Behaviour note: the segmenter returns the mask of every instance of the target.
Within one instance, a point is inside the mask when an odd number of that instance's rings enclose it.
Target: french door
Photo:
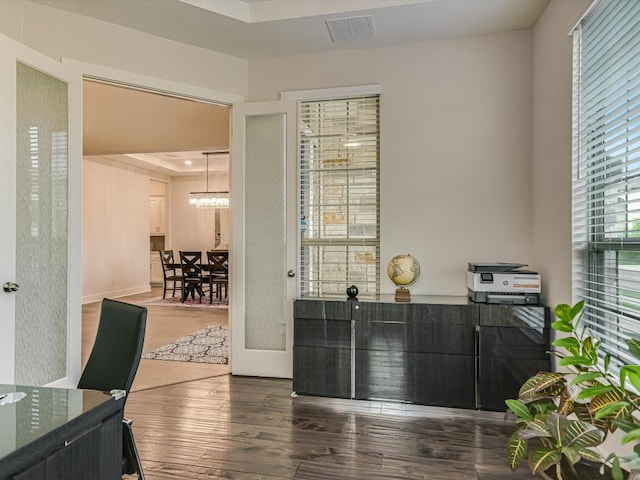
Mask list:
[[[231,281],[230,319],[232,348],[231,368],[232,374],[292,378],[293,300],[297,292],[296,265],[297,237],[297,176],[296,160],[297,124],[295,101],[284,102],[234,103],[232,111],[233,130],[231,168],[232,249],[230,253]]]
[[[53,60],[5,36],[0,36],[0,206],[0,383],[73,386],[79,377],[81,362],[81,272],[80,268],[81,216],[81,76]]]

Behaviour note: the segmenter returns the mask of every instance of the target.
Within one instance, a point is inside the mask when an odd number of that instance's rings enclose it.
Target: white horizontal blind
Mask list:
[[[640,335],[640,1],[600,0],[585,17],[574,32],[574,178],[573,201],[574,291],[576,299],[585,299],[585,324],[603,341],[603,349],[612,356],[612,365],[619,366],[632,361],[624,341],[632,335]]]
[[[347,286],[357,285],[361,296],[375,296],[379,291],[379,95],[300,102],[301,141],[300,166],[301,233],[300,286],[302,295],[317,296],[345,295]]]

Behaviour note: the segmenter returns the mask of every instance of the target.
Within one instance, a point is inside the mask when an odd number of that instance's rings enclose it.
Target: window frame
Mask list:
[[[573,120],[572,216],[573,270],[573,301],[585,300],[583,326],[602,342],[601,350],[610,357],[613,372],[634,359],[628,352],[625,341],[640,331],[640,232],[633,229],[640,224],[640,93],[640,59],[640,39],[632,44],[625,35],[628,31],[622,23],[611,20],[612,16],[627,18],[626,8],[633,9],[635,5],[596,0],[572,31],[574,43]],[[638,269],[623,268],[627,262],[632,262]],[[620,35],[618,43],[610,44],[610,39]]]
[[[378,125],[380,124],[381,101],[382,90],[380,85],[364,85],[357,86],[295,91],[281,92],[281,100],[296,100],[298,105],[297,173],[298,185],[298,201],[297,210],[299,217],[303,214],[301,171],[302,149],[302,142],[300,110],[300,105],[304,102],[340,100],[374,96],[378,96]],[[371,297],[378,296],[380,292],[380,130],[378,126],[377,147],[377,160],[376,225],[375,256],[376,267],[375,292],[368,291],[363,288],[358,296],[365,297]],[[301,295],[315,297],[344,296],[348,283],[330,294],[319,290],[311,292],[305,291],[306,281],[303,277],[305,270],[303,263],[303,252],[302,221],[298,221],[297,226],[297,237],[299,242],[297,254],[298,268],[298,289]],[[347,241],[338,244],[347,246],[354,245],[363,245],[362,241]],[[319,245],[332,243],[319,239],[315,242]],[[350,263],[347,255],[344,263],[347,268]]]

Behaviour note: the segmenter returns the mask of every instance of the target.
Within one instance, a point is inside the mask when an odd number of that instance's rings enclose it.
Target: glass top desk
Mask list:
[[[124,398],[116,399],[110,394],[98,391],[0,384],[0,479],[88,479],[120,479],[122,454],[122,421]]]

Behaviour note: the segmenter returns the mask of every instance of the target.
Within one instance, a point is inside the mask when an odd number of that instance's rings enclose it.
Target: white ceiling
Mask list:
[[[549,0],[33,0],[40,3],[135,29],[184,43],[247,59],[324,52],[342,49],[365,48],[510,31],[532,28]],[[354,16],[372,16],[375,37],[333,43],[325,21]]]
[[[344,49],[368,48],[511,31],[532,28],[550,0],[32,0],[39,3],[142,31],[183,43],[246,59],[326,52]],[[134,157],[121,155],[113,159],[170,176],[204,172],[205,168],[201,152],[166,152],[168,153],[138,155]],[[333,42],[326,20],[368,16],[373,24],[373,36]],[[221,168],[227,157],[210,164],[210,171]],[[202,159],[191,166],[183,165],[186,157],[194,157]]]

